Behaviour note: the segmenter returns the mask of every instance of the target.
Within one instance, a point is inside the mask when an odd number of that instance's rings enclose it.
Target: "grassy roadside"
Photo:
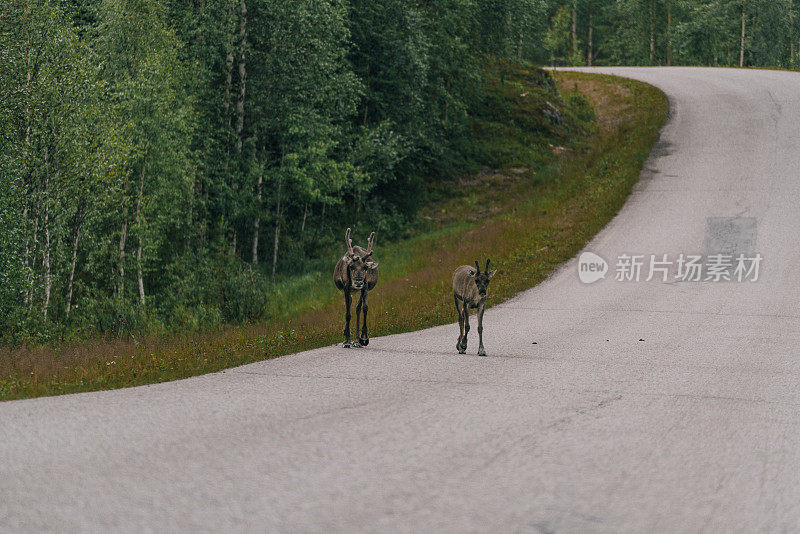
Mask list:
[[[524,133],[511,129],[486,131],[487,143],[503,145],[505,166],[500,170],[485,169],[456,183],[421,214],[425,231],[403,242],[376,247],[376,257],[381,263],[381,282],[370,296],[371,336],[402,332],[455,321],[449,285],[453,267],[489,256],[499,271],[492,284],[492,302],[498,303],[540,282],[561,263],[569,259],[617,213],[629,194],[665,120],[667,104],[663,93],[641,82],[594,74],[561,72],[554,75],[566,100],[575,91],[587,96],[596,113],[595,128],[582,142],[570,147],[557,146],[532,155],[516,138]],[[69,347],[0,349],[0,400],[106,389],[173,380],[342,341],[343,306],[333,289],[329,272],[298,278],[286,292],[296,294],[301,287],[306,298],[288,300],[281,318],[267,323],[164,338],[97,340]],[[509,82],[508,92],[524,106],[525,93]]]

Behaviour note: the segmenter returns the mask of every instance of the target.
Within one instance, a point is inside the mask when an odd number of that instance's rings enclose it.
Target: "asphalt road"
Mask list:
[[[685,68],[611,68],[597,69],[653,83],[670,97],[671,117],[636,189],[622,211],[586,248],[610,262],[606,278],[589,285],[580,282],[575,259],[538,287],[486,312],[484,335],[489,358],[478,358],[475,320],[467,356],[456,354],[457,324],[372,340],[368,349],[324,348],[175,383],[0,404],[0,531],[491,532],[800,532],[800,187],[800,74],[774,71]],[[649,257],[719,253],[761,257],[758,281],[674,281],[675,269],[647,283]],[[621,254],[645,256],[640,281],[615,281],[617,262]]]

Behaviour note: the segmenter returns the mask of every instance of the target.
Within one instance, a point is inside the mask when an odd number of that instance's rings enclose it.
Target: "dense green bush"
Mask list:
[[[566,107],[580,122],[592,122],[595,118],[595,112],[585,95],[578,92],[570,92],[566,94],[564,98]]]

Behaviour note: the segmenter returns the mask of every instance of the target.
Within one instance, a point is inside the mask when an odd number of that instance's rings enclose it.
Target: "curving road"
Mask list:
[[[595,68],[652,83],[669,95],[672,115],[637,187],[621,213],[586,248],[610,262],[606,278],[589,285],[579,282],[577,260],[571,261],[541,285],[487,312],[485,339],[490,358],[476,358],[475,329],[467,357],[455,354],[456,325],[372,340],[369,349],[347,350],[329,347],[178,382],[121,390],[0,404],[0,531],[11,531],[506,532],[787,532],[800,530],[800,82],[800,74],[770,71],[688,68]],[[763,257],[757,281],[675,281],[675,268],[647,283],[648,260],[639,282],[614,280],[619,255],[712,255],[718,253]]]

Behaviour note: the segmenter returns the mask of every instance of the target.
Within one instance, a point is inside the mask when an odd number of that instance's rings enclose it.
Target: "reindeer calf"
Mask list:
[[[369,342],[369,333],[367,327],[367,293],[374,288],[378,280],[378,263],[372,259],[372,249],[374,241],[375,232],[369,236],[367,249],[357,246],[353,246],[350,237],[351,228],[346,229],[345,240],[347,249],[345,255],[339,259],[335,267],[333,277],[336,287],[344,293],[345,301],[345,326],[344,333],[345,339],[343,347],[347,348],[351,347],[351,338],[350,324],[351,314],[350,310],[353,294],[360,294],[356,311],[357,315],[356,332],[358,339],[352,346],[356,347],[367,346]],[[363,306],[363,328],[359,333],[362,304]]]
[[[455,270],[452,281],[455,304],[459,317],[460,332],[456,348],[460,354],[465,354],[467,346],[467,335],[470,329],[469,322],[469,308],[478,309],[478,323],[479,345],[478,356],[486,356],[482,338],[483,327],[482,325],[487,287],[496,270],[489,271],[490,260],[487,259],[485,270],[481,273],[477,259],[475,263],[475,269],[467,265],[462,265]]]

